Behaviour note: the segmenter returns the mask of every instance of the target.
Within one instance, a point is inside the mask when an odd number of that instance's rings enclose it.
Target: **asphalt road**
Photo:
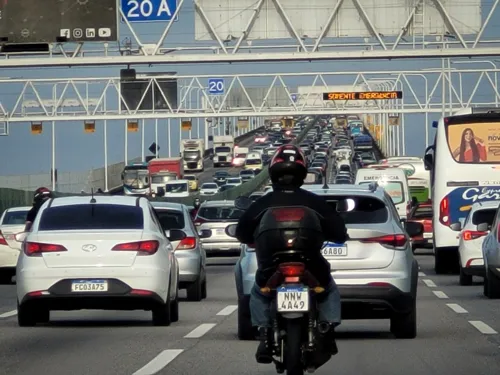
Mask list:
[[[236,296],[233,273],[234,260],[222,262],[210,258],[208,270],[208,298],[202,302],[180,302],[180,321],[168,327],[152,327],[148,312],[113,312],[89,311],[52,313],[52,320],[50,324],[33,328],[21,328],[17,326],[15,311],[15,286],[1,286],[0,291],[0,374],[19,375],[57,374],[88,375],[144,375],[157,373],[162,375],[251,374],[270,375],[276,373],[271,365],[259,365],[254,362],[254,354],[257,342],[238,341],[236,334]],[[315,373],[320,375],[341,374],[373,375],[472,374],[500,374],[500,301],[490,301],[481,296],[482,286],[478,283],[470,287],[458,286],[458,275],[435,276],[432,270],[432,255],[417,255],[421,268],[418,293],[418,337],[412,340],[396,340],[390,335],[387,321],[345,321],[339,328],[339,354]]]

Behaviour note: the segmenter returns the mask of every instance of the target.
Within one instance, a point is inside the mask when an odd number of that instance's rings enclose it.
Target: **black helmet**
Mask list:
[[[198,209],[200,207],[201,203],[200,199],[199,198],[195,198],[194,201],[194,203],[193,204],[196,209]]]
[[[52,191],[45,187],[40,187],[35,191],[34,198],[34,203],[41,203],[48,199],[52,198],[53,196]]]
[[[307,170],[305,157],[300,148],[296,147],[295,145],[287,144],[277,149],[270,163],[269,170],[270,178],[273,184],[278,185],[295,187],[299,187],[303,184],[307,174]]]

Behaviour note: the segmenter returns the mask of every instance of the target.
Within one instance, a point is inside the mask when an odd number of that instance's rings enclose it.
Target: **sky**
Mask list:
[[[137,67],[138,72],[175,72],[186,75],[209,75],[253,73],[336,72],[356,72],[387,71],[387,76],[397,71],[441,68],[441,60],[416,60],[376,61],[288,63],[197,64],[178,66]],[[8,136],[0,137],[0,175],[20,175],[50,172],[52,157],[52,146],[51,123],[45,123],[42,135],[33,135],[30,131],[30,123],[12,123]],[[104,157],[103,123],[96,123],[96,133],[84,134],[82,122],[57,122],[55,126],[55,145],[56,167],[60,172],[81,171],[104,166]],[[113,77],[118,77],[121,67],[0,69],[0,77],[21,78],[25,79],[40,78]],[[422,156],[425,148],[425,127],[429,128],[429,139],[434,137],[431,121],[439,119],[441,113],[430,113],[427,119],[423,114],[410,114],[405,116],[405,151],[407,155]],[[165,46],[184,46],[207,45],[207,42],[196,42],[194,38],[194,12],[192,1],[187,1],[165,42]],[[123,122],[108,121],[107,139],[108,164],[124,161],[125,134]],[[160,147],[160,157],[179,154],[179,124],[173,121],[170,137],[172,148],[169,154],[166,120],[161,120],[159,124],[158,138]],[[142,41],[156,41],[167,23],[148,23],[134,26]],[[0,84],[0,103],[8,110],[13,108],[22,86]],[[128,134],[128,159],[141,156],[141,132]],[[484,80],[472,102],[494,102],[494,92],[491,85]],[[462,81],[463,97],[469,97],[480,75],[476,74],[463,74]],[[425,95],[424,78],[413,76],[408,78],[412,89],[422,101]],[[500,40],[500,23],[492,21],[482,39]],[[145,129],[145,149],[155,140],[155,121],[147,121]],[[452,69],[490,69],[492,64],[482,63],[462,65],[453,62]],[[353,85],[354,75],[337,76],[332,85]],[[415,103],[409,85],[405,84],[403,88],[406,103]],[[441,85],[438,85],[432,96],[432,102],[441,101]],[[491,6],[493,0],[483,0],[483,20]],[[120,41],[131,36],[125,25],[121,24]],[[437,78],[437,74],[428,74],[427,79],[430,92]],[[310,81],[296,79],[296,82],[286,81],[293,85],[310,85]],[[453,74],[452,82],[458,92],[459,74]],[[262,85],[265,81],[256,79],[252,85]],[[492,19],[500,19],[498,8]],[[187,132],[183,132],[183,138],[187,137]],[[205,136],[202,128],[200,137]],[[198,137],[195,129],[193,136]]]

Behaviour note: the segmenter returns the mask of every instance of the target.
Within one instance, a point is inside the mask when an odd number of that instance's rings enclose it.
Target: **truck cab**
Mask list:
[[[203,139],[187,139],[181,141],[181,151],[183,162],[184,167],[184,171],[193,172],[204,172],[204,160],[205,144]]]
[[[234,149],[234,136],[214,136],[213,144],[214,146],[214,155],[213,159],[214,167],[228,166],[232,165]]]

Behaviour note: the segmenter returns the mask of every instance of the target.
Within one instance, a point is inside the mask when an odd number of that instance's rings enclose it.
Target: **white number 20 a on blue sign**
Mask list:
[[[177,9],[177,0],[121,0],[120,6],[123,13],[128,21],[132,23],[135,22],[153,22],[177,20],[177,16],[174,20],[173,17]]]
[[[213,78],[208,80],[208,92],[211,94],[224,94],[224,89],[225,91],[224,84],[224,79],[222,78]]]

